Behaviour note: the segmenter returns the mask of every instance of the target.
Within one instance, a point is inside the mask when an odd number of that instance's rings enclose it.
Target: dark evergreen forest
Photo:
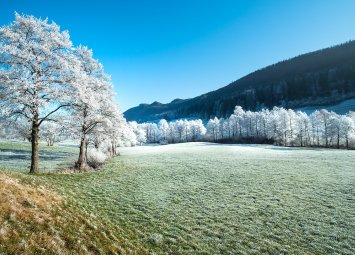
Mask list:
[[[164,118],[168,119],[196,117],[206,119],[216,116],[221,117],[229,116],[236,105],[240,105],[245,109],[254,111],[263,108],[271,108],[274,106],[282,106],[288,108],[293,108],[318,105],[321,106],[337,103],[347,99],[355,97],[355,41],[351,41],[346,43],[314,52],[298,56],[294,58],[277,63],[256,71],[222,88],[194,98],[185,100],[177,99],[168,104],[162,104],[158,102],[151,104],[142,104],[125,112],[125,116],[129,120],[144,121]]]

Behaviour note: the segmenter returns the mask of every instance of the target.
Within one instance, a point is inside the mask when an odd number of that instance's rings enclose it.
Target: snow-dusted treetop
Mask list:
[[[0,73],[1,91],[4,96],[1,107],[5,109],[4,113],[8,115],[21,115],[31,121],[37,119],[39,125],[49,117],[54,112],[63,107],[68,105],[68,103],[73,97],[73,91],[72,86],[75,81],[75,72],[78,71],[75,67],[77,62],[75,58],[71,53],[72,44],[67,31],[60,31],[60,27],[54,23],[48,23],[47,19],[43,20],[30,16],[24,15],[22,16],[16,13],[15,20],[11,25],[0,27],[0,38],[1,42],[0,47]]]

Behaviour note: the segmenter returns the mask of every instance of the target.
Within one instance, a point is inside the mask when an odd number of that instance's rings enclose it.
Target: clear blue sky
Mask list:
[[[144,1],[126,0],[72,1],[0,0],[0,25],[9,24],[14,18],[14,12],[29,14],[55,21],[64,29],[68,30],[75,45],[84,44],[93,49],[95,57],[103,63],[107,72],[112,76],[119,104],[124,111],[141,103],[149,103],[156,101],[166,103],[176,98],[189,98],[217,89],[261,67],[304,53],[344,42],[355,38],[355,0],[295,0],[243,1],[233,0],[229,1],[217,0],[148,0]]]

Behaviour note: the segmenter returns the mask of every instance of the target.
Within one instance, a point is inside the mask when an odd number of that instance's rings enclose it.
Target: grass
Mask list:
[[[84,212],[75,205],[54,192],[44,188],[40,183],[21,176],[8,173],[0,173],[0,254],[7,254],[110,254],[129,253],[134,247],[130,246],[129,242],[121,238],[119,229],[102,221],[95,216]],[[146,254],[143,250],[140,254]]]
[[[0,168],[7,169],[17,170],[19,172],[28,172],[30,167],[31,153],[31,144],[27,142],[0,140],[0,160],[1,164]],[[74,161],[77,153],[78,149],[74,147],[57,145],[53,146],[46,146],[43,142],[40,146],[40,172],[50,172],[58,168],[64,167],[66,165],[71,161]]]
[[[163,146],[148,146],[120,149],[122,156],[112,159],[101,171],[76,175],[60,175],[48,174],[35,176],[19,175],[30,183],[40,183],[61,197],[75,208],[72,213],[78,211],[82,214],[95,216],[96,224],[101,231],[108,229],[123,241],[120,247],[123,255],[148,252],[158,254],[355,254],[355,151],[316,149],[285,148],[270,146],[250,146],[218,145],[199,143]],[[97,241],[95,248],[104,251],[106,246]]]

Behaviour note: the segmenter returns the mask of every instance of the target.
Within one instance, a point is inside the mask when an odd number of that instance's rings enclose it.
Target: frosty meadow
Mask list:
[[[204,109],[210,112],[220,112],[220,117],[209,115],[204,119],[188,115],[184,118],[173,118],[166,112],[165,117],[143,122],[126,120],[117,103],[113,83],[100,61],[94,58],[94,52],[86,46],[73,44],[67,31],[63,30],[54,22],[33,16],[15,13],[15,21],[0,28],[0,254],[277,254],[355,254],[355,108],[342,115],[320,107],[308,113],[278,105],[252,108],[233,104],[234,111],[228,115],[217,109]],[[355,76],[340,69],[326,74],[332,82],[337,77],[343,78],[331,84],[340,84],[341,95],[336,91],[320,91],[330,99],[349,100],[352,94],[347,93],[355,84]],[[320,77],[316,82],[323,90],[326,82],[319,73],[307,77]],[[242,102],[249,102],[254,93],[249,87]],[[220,96],[218,105],[227,105]],[[179,114],[185,113],[181,107]]]
[[[1,172],[0,181],[5,182],[9,177],[22,189],[33,189],[27,196],[6,195],[8,189],[2,190],[1,206],[12,203],[15,198],[24,209],[32,211],[25,217],[12,205],[11,209],[0,214],[1,227],[0,238],[1,249],[6,253],[32,254],[36,253],[133,254],[306,254],[354,254],[354,169],[354,151],[280,147],[269,145],[224,145],[209,143],[184,143],[159,146],[148,146],[125,147],[120,149],[121,156],[113,158],[99,171],[82,174],[59,174],[27,175],[25,168],[17,169],[25,159],[18,158],[15,166],[8,165]],[[60,198],[59,202],[47,194],[45,207],[31,197],[39,193],[50,192]],[[49,149],[54,153],[69,151],[67,147],[55,145]],[[43,150],[43,162],[50,163],[45,157],[47,153]],[[0,159],[4,159],[4,150],[0,151]],[[33,234],[33,229],[39,232],[40,236]],[[29,156],[29,147],[23,147]],[[7,146],[1,142],[1,149]],[[46,169],[57,167],[48,165]]]

